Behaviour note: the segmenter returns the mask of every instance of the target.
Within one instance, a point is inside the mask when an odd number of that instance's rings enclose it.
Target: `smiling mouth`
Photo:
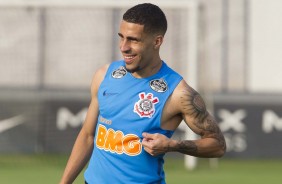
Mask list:
[[[130,64],[133,63],[134,59],[136,56],[137,55],[132,55],[134,56],[124,56],[124,61],[125,59],[126,64]]]

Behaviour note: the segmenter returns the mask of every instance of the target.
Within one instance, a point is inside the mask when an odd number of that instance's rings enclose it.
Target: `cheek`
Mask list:
[[[144,49],[142,45],[137,45],[139,44],[134,45],[134,43],[131,47],[134,52],[139,53],[143,53],[143,51]]]
[[[143,55],[150,56],[153,50],[152,46],[150,45],[143,45],[138,48],[139,53],[142,53]]]

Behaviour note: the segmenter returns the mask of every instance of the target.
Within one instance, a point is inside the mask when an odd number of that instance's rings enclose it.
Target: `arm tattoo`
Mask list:
[[[192,117],[201,120],[199,121],[203,121],[207,116],[208,115],[205,104],[202,98],[199,93],[192,89],[193,88],[188,88],[187,91],[184,91],[182,96],[181,97],[181,104],[185,114],[187,114]]]
[[[198,149],[196,145],[193,141],[186,140],[184,141],[180,141],[177,146],[178,146],[177,149],[180,153],[192,155],[196,155]]]
[[[219,145],[224,149],[226,149],[225,141],[223,136],[218,126],[217,125],[216,121],[208,112],[205,105],[204,101],[198,92],[193,89],[190,87],[188,87],[181,97],[181,104],[185,114],[193,118],[194,120],[193,124],[200,130],[200,135],[204,138],[215,138],[218,142]]]

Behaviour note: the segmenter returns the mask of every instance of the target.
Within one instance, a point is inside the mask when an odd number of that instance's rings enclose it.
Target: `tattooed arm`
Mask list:
[[[197,134],[201,136],[201,138],[197,140],[188,140],[176,141],[169,147],[169,151],[177,151],[186,154],[199,157],[221,157],[225,153],[226,147],[225,140],[218,126],[216,121],[212,115],[207,111],[204,101],[199,93],[185,83],[182,83],[178,91],[177,98],[177,103],[180,110],[183,118],[187,125]]]
[[[181,140],[181,141],[170,139],[165,136],[161,134],[155,134],[143,133],[143,139],[142,144],[145,150],[150,154],[154,156],[164,153],[169,152],[178,152],[189,155],[200,157],[220,157],[224,154],[226,149],[225,142],[224,138],[215,120],[212,115],[210,115],[206,108],[205,104],[201,96],[193,89],[187,85],[185,81],[181,81],[173,93],[168,101],[163,113],[162,125],[162,129],[175,130],[183,118],[192,131],[201,136],[201,138],[197,140]]]

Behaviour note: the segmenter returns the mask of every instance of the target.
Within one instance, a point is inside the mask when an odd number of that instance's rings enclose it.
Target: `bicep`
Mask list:
[[[183,118],[186,123],[191,129],[193,131],[197,134],[201,136],[201,139],[192,141],[198,149],[198,155],[205,156],[219,156],[223,153],[226,148],[225,140],[217,123],[214,117],[208,112],[204,101],[200,94],[184,82],[182,83],[184,84],[179,87],[177,95],[177,101],[180,113],[181,113]],[[191,143],[191,141],[187,140],[183,143]]]
[[[89,106],[84,123],[82,129],[89,135],[94,136],[95,131],[98,118],[99,113],[98,108],[98,100],[94,98],[92,98],[92,99]]]
[[[217,123],[214,118],[207,110],[205,103],[203,99],[199,93],[189,86],[187,85],[182,91],[180,98],[180,107],[183,118],[187,125],[196,133],[200,135],[205,137],[218,132],[220,131],[218,126]]]

